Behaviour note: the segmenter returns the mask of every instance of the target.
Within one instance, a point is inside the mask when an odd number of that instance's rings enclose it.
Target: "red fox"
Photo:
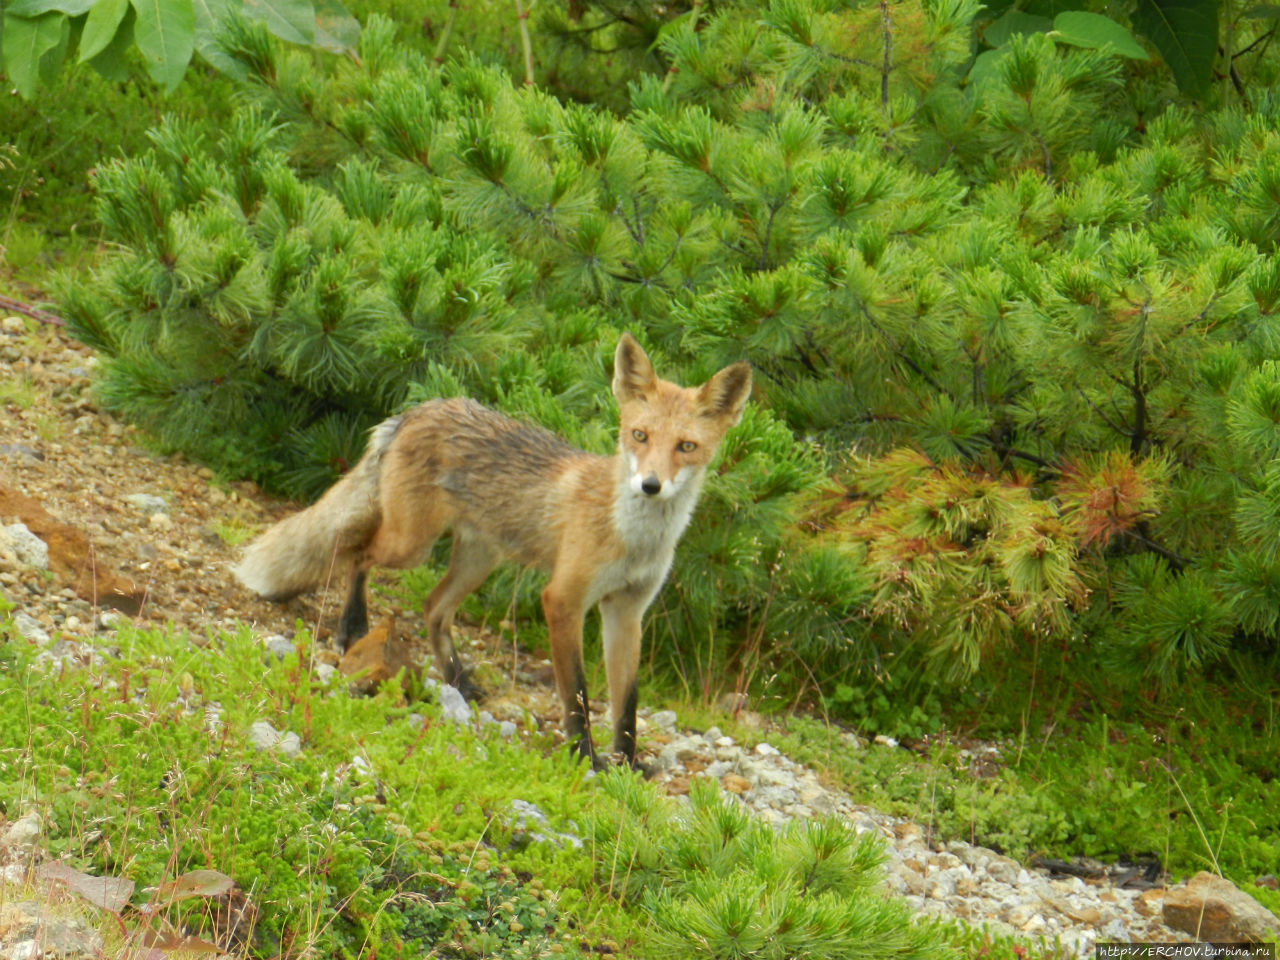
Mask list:
[[[517,422],[464,398],[428,401],[373,428],[363,459],[312,507],[278,523],[256,540],[234,572],[241,583],[264,597],[282,600],[319,585],[333,569],[352,571],[350,589],[336,635],[340,650],[368,632],[365,580],[372,565],[403,569],[419,564],[442,532],[453,531],[449,568],[423,605],[436,662],[446,680],[474,698],[478,695],[452,646],[451,628],[456,607],[504,558],[551,573],[541,597],[549,634],[556,688],[563,705],[565,733],[582,756],[599,766],[591,739],[582,652],[584,614],[593,604],[599,607],[613,727],[613,753],[635,766],[637,686],[643,615],[667,576],[676,544],[693,511],[706,469],[725,433],[740,420],[751,389],[751,369],[744,361],[727,366],[698,388],[685,388],[657,378],[651,362],[634,338],[624,333],[617,347],[612,388],[620,406],[619,447],[613,458],[585,453],[541,428]]]

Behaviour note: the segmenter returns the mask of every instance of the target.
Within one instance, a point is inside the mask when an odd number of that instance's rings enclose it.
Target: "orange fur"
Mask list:
[[[614,729],[613,750],[634,763],[636,688],[643,614],[665,579],[676,545],[694,507],[706,467],[727,430],[740,420],[751,387],[750,368],[743,362],[726,367],[701,387],[685,388],[659,379],[636,340],[624,333],[617,348],[613,389],[620,405],[619,450],[612,458],[584,453],[543,429],[514,421],[463,398],[429,401],[378,426],[360,463],[311,508],[274,526],[250,547],[235,573],[242,583],[264,596],[288,596],[314,586],[334,567],[352,572],[352,587],[338,633],[341,647],[367,631],[364,584],[370,566],[405,568],[420,563],[441,533],[453,531],[449,569],[424,603],[430,641],[445,679],[477,695],[452,647],[450,634],[455,608],[504,559],[551,573],[542,595],[557,689],[564,708],[566,733],[594,763],[582,662],[582,624],[588,608],[599,605]]]

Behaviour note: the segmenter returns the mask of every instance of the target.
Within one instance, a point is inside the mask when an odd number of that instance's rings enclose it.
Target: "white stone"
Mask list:
[[[759,755],[763,757],[775,756],[779,755],[779,751],[767,742],[759,742],[755,748],[755,752]]]
[[[301,751],[301,743],[297,733],[277,731],[268,721],[258,721],[250,726],[249,738],[252,745],[259,750],[270,750],[278,753],[287,758],[295,757]]]
[[[458,723],[468,723],[472,718],[471,707],[458,689],[448,684],[442,684],[437,692],[443,718]]]
[[[0,528],[0,548],[8,549],[22,565],[41,569],[48,569],[48,545],[21,523],[15,523]]]
[[[671,710],[659,710],[650,715],[649,721],[667,734],[673,734],[676,728],[677,716],[675,712]]]
[[[295,652],[295,645],[281,634],[270,634],[262,637],[261,641],[264,647],[278,660],[282,660],[289,654]]]
[[[42,821],[38,814],[32,812],[26,814],[11,824],[5,834],[5,845],[14,848],[26,848],[32,846],[38,839],[42,831]]]
[[[126,502],[145,515],[150,516],[159,513],[167,513],[168,507],[164,499],[155,495],[142,493],[129,494],[123,498]]]
[[[41,645],[47,645],[52,641],[49,635],[42,625],[27,613],[20,611],[13,615],[12,620],[13,624],[20,636],[29,641]]]

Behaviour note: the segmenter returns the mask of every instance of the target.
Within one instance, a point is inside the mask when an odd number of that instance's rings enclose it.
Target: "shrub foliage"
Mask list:
[[[1280,106],[1264,92],[1246,106],[1201,114],[1170,104],[1168,78],[1149,63],[1047,34],[1013,35],[979,65],[970,47],[979,5],[968,0],[905,0],[883,8],[774,0],[750,19],[730,8],[660,31],[670,77],[636,76],[619,111],[555,99],[466,54],[441,66],[398,46],[390,23],[374,16],[361,34],[358,60],[318,67],[307,53],[284,49],[260,24],[237,22],[224,36],[224,53],[245,67],[244,108],[219,136],[173,122],[155,128],[149,154],[103,164],[96,179],[105,236],[119,247],[92,282],[67,288],[64,305],[78,335],[109,354],[103,397],[171,442],[291,494],[313,495],[358,457],[365,427],[414,399],[463,391],[603,452],[612,442],[607,360],[618,330],[635,330],[666,371],[691,382],[744,355],[760,372],[756,406],[730,441],[664,598],[653,632],[682,657],[718,629],[744,650],[768,636],[782,668],[825,681],[916,642],[962,676],[994,648],[1055,639],[1156,681],[1212,663],[1233,646],[1273,647],[1280,618],[1280,429],[1280,267],[1272,254],[1280,231]]]

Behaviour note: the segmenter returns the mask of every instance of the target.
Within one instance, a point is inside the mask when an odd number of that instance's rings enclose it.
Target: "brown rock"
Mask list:
[[[1133,904],[1136,911],[1143,916],[1152,917],[1162,915],[1162,903],[1168,891],[1161,889],[1152,889],[1143,892],[1135,899]]]
[[[0,485],[0,516],[14,516],[49,547],[49,569],[63,582],[69,585],[80,598],[92,603],[112,607],[132,616],[138,613],[146,596],[143,588],[107,569],[97,561],[89,537],[77,528],[55,520],[38,501],[11,488]]]
[[[1190,879],[1186,885],[1170,889],[1164,899],[1162,915],[1166,925],[1192,934],[1202,941],[1217,942],[1257,942],[1275,939],[1280,933],[1280,919],[1225,879],[1203,871]]]
[[[751,790],[752,786],[751,782],[745,778],[735,773],[730,772],[724,775],[721,781],[723,788],[732,793],[741,795]]]
[[[339,672],[345,676],[359,675],[350,684],[352,692],[362,694],[372,693],[384,681],[391,678],[401,669],[405,669],[404,680],[420,675],[421,668],[410,660],[410,647],[395,634],[393,619],[388,618],[375,626],[349,649],[338,665]]]
[[[894,833],[899,839],[906,840],[918,839],[922,836],[922,832],[919,826],[913,822],[908,821],[904,821],[895,824],[893,828]]]

